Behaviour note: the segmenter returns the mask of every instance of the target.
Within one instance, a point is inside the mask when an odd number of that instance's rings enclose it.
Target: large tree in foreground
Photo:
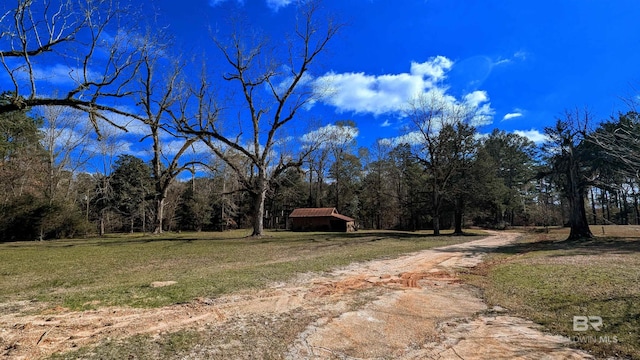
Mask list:
[[[548,139],[543,148],[546,152],[551,170],[569,203],[569,214],[570,232],[569,239],[573,240],[577,239],[592,238],[593,236],[590,230],[586,215],[585,200],[587,188],[593,183],[595,173],[591,165],[592,153],[586,143],[588,135],[588,126],[590,119],[590,114],[586,111],[577,110],[573,111],[566,111],[563,118],[557,120],[555,126],[544,128]]]
[[[115,125],[109,117],[113,115],[129,115],[116,105],[117,100],[130,95],[128,87],[138,69],[139,61],[134,47],[130,46],[136,37],[127,24],[134,24],[131,10],[116,0],[5,0],[0,5],[0,76],[9,82],[0,102],[0,113],[22,110],[37,106],[64,106],[88,113],[96,131],[100,120]]]
[[[288,168],[301,166],[305,158],[311,151],[313,146],[308,146],[295,156],[285,148],[286,138],[282,132],[298,118],[298,112],[317,98],[318,92],[310,81],[310,70],[338,32],[341,26],[328,20],[320,21],[320,5],[315,1],[309,1],[300,5],[293,33],[289,36],[283,36],[284,42],[272,44],[263,39],[255,40],[254,33],[248,34],[251,27],[243,27],[224,39],[213,39],[223,57],[228,70],[224,75],[224,80],[239,90],[232,94],[231,103],[235,103],[242,108],[233,115],[229,109],[220,113],[211,108],[204,90],[208,87],[204,85],[197,92],[201,100],[200,115],[193,119],[181,119],[182,132],[198,135],[236,174],[244,190],[249,194],[252,204],[253,236],[261,236],[263,232],[264,205],[267,192],[274,180]]]

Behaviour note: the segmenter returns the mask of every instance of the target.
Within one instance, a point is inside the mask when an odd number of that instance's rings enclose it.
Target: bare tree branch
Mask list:
[[[288,44],[289,59],[283,61],[275,57],[264,40],[254,43],[237,31],[225,40],[213,39],[230,70],[223,75],[224,80],[238,87],[252,130],[246,144],[242,144],[241,131],[233,132],[222,128],[229,119],[224,117],[219,108],[206,106],[208,110],[214,110],[209,114],[205,114],[191,121],[181,121],[180,127],[183,132],[199,136],[215,154],[225,161],[236,174],[241,183],[253,198],[253,212],[254,218],[253,235],[260,236],[263,230],[264,199],[273,179],[290,167],[299,167],[311,151],[303,151],[297,159],[281,154],[275,165],[271,166],[282,127],[295,119],[300,109],[314,99],[315,93],[304,81],[312,65],[339,31],[342,26],[329,21],[323,24],[317,22],[320,10],[318,1],[308,1],[301,7],[294,33],[294,41]],[[197,97],[209,105],[207,91],[197,91]],[[242,156],[244,164],[239,164],[237,155]],[[288,68],[287,74],[281,70]],[[209,86],[200,86],[203,90]]]
[[[116,106],[116,100],[132,95],[129,88],[140,65],[140,59],[131,43],[135,36],[131,10],[116,0],[17,0],[10,5],[8,1],[0,6],[0,62],[3,70],[13,85],[13,89],[3,94],[0,103],[0,113],[24,109],[36,106],[62,106],[86,112],[95,129],[99,133],[99,119],[115,126],[108,118],[112,115],[132,116]],[[60,91],[53,95],[52,84]],[[67,69],[64,73],[59,69]]]

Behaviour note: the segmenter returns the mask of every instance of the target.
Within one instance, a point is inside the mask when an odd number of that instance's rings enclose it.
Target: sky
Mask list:
[[[452,104],[473,107],[479,115],[473,120],[480,133],[489,133],[496,128],[526,136],[537,143],[544,141],[543,127],[552,125],[565,110],[588,109],[594,119],[603,120],[627,109],[623,100],[639,96],[640,78],[640,0],[549,0],[527,1],[493,0],[323,0],[325,13],[345,25],[311,69],[305,81],[329,86],[331,93],[299,112],[299,139],[310,132],[329,128],[338,120],[353,120],[359,130],[355,136],[359,146],[368,147],[382,138],[391,141],[404,138],[409,121],[404,114],[409,101],[419,95],[436,95]],[[211,34],[229,34],[230,18],[245,18],[245,31],[267,36],[276,47],[284,44],[285,34],[291,31],[299,0],[150,0],[141,4],[143,13],[173,38],[177,54],[203,58],[209,69],[220,74],[226,69],[221,66],[220,54],[211,40]],[[52,87],[63,86],[55,81],[69,76],[69,67],[61,63],[49,63],[38,69]],[[144,157],[143,145],[130,137],[120,148]],[[145,129],[125,121],[134,137],[144,135]],[[169,146],[178,147],[178,142],[167,139]],[[7,80],[0,75],[0,84]]]
[[[640,11],[640,2],[632,0],[599,1],[593,0],[556,0],[522,1],[500,0],[325,0],[323,6],[346,25],[321,59],[320,69],[315,69],[314,80],[331,80],[334,92],[309,110],[321,114],[326,124],[341,120],[352,120],[359,126],[358,143],[365,146],[381,138],[393,138],[401,135],[407,120],[402,113],[409,99],[419,93],[439,92],[458,102],[475,106],[486,116],[476,124],[480,133],[487,133],[496,128],[524,135],[537,142],[543,141],[542,132],[568,109],[588,109],[596,119],[605,119],[626,108],[622,98],[633,97],[640,78],[640,25],[636,18]],[[284,25],[295,16],[296,0],[159,0],[155,4],[157,10],[179,42],[206,41],[205,29],[226,26],[228,17],[240,14],[263,32],[276,39],[287,30]]]

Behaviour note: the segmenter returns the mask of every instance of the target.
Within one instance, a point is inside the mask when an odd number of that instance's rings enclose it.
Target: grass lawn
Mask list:
[[[84,309],[114,305],[118,306],[155,307],[190,301],[198,297],[213,297],[238,290],[263,287],[272,282],[285,280],[298,273],[324,271],[353,262],[393,256],[439,246],[473,240],[473,237],[430,236],[426,233],[360,231],[355,233],[309,233],[271,232],[263,238],[247,238],[248,232],[239,230],[225,233],[168,233],[161,236],[137,235],[116,235],[100,238],[65,240],[42,242],[21,242],[0,244],[0,303],[33,299],[47,303],[50,307],[60,306],[72,309]],[[158,281],[177,281],[173,286],[153,288],[150,283]]]
[[[525,317],[543,325],[551,332],[567,336],[574,341],[573,346],[585,349],[599,357],[616,357],[640,359],[640,226],[595,226],[591,229],[599,238],[582,242],[571,242],[563,241],[568,235],[568,229],[552,229],[548,232],[529,232],[514,245],[501,248],[467,278],[470,282],[481,287],[489,304],[506,307],[516,315]],[[601,316],[603,324],[599,332],[590,327],[588,331],[573,331],[574,316]]]

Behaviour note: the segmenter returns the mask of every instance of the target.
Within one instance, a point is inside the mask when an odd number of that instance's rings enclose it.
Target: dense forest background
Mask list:
[[[356,133],[355,124],[347,121],[336,122],[335,129],[340,138],[314,150],[299,168],[291,168],[279,175],[268,190],[265,203],[264,222],[266,229],[286,229],[288,213],[298,207],[336,207],[340,213],[356,218],[361,229],[433,230],[436,216],[442,229],[474,225],[500,229],[510,226],[548,226],[569,224],[571,211],[570,195],[571,185],[567,172],[570,162],[577,162],[578,186],[582,187],[582,205],[589,224],[640,224],[639,185],[632,158],[638,137],[639,116],[633,111],[604,122],[592,130],[585,124],[587,113],[575,111],[558,120],[556,127],[546,129],[549,140],[539,147],[524,137],[498,130],[483,136],[463,122],[448,124],[423,142],[394,145],[380,139],[373,148],[358,147],[355,138],[347,135]],[[68,113],[50,108],[45,118],[36,111],[17,111],[0,115],[0,182],[3,196],[0,206],[0,233],[3,241],[59,238],[118,232],[151,232],[157,196],[151,163],[140,158],[122,153],[106,139],[97,142],[89,136],[73,139],[65,138],[51,117],[56,114],[68,120],[74,118]],[[205,176],[186,172],[186,177],[170,182],[165,202],[163,230],[180,231],[222,230],[239,227],[251,227],[252,203],[236,174],[228,165],[211,154]],[[79,171],[88,161],[103,165],[104,173]],[[88,148],[105,150],[97,154]],[[80,126],[74,121],[66,126]]]
[[[403,136],[378,140],[366,148],[357,144],[358,125],[347,119],[314,119],[312,105],[330,90],[331,84],[311,82],[309,73],[344,26],[326,15],[317,1],[303,2],[286,42],[270,41],[237,24],[224,33],[216,34],[207,45],[219,50],[213,71],[195,59],[182,59],[164,31],[136,19],[130,9],[106,0],[18,0],[18,6],[2,5],[0,59],[8,86],[0,97],[0,241],[47,239],[122,232],[194,231],[251,228],[257,237],[265,228],[286,229],[288,214],[297,207],[335,207],[340,213],[355,218],[362,229],[439,230],[452,228],[459,233],[468,225],[492,227],[571,225],[571,238],[591,237],[588,224],[640,224],[639,155],[640,119],[631,100],[627,111],[605,119],[593,119],[588,110],[574,109],[559,115],[554,126],[545,128],[546,141],[538,146],[522,136],[498,130],[482,135],[474,125],[488,113],[436,91],[411,99],[402,115],[407,124]],[[37,63],[67,66],[62,73],[69,78],[54,88],[43,86],[46,75],[37,70]],[[148,149],[144,154],[127,149],[120,140],[125,131]]]

